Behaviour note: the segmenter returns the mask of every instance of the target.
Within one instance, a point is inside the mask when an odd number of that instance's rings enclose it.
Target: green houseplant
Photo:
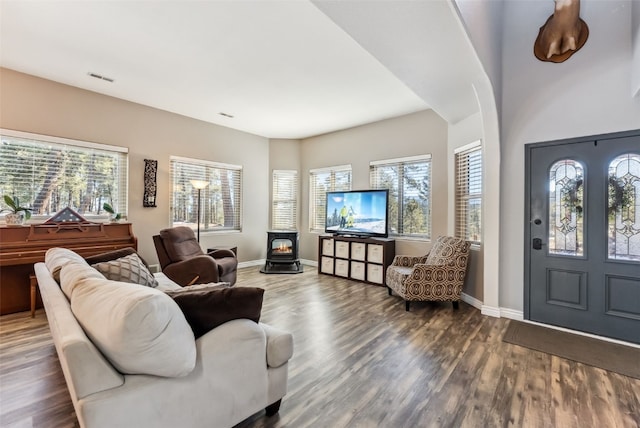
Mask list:
[[[121,213],[116,213],[115,209],[108,203],[105,202],[103,205],[103,209],[110,214],[111,214],[111,221],[115,222],[119,221],[122,217]]]
[[[5,203],[9,208],[7,208],[0,210],[0,214],[2,212],[8,211],[9,213],[5,215],[5,221],[8,226],[13,226],[22,225],[25,219],[27,220],[31,218],[31,209],[21,206],[18,198],[16,197],[15,199],[8,195],[4,195],[3,199]]]

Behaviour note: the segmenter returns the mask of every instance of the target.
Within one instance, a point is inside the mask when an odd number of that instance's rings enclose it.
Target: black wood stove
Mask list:
[[[267,252],[265,265],[261,272],[264,273],[301,273],[303,270],[299,258],[299,236],[298,231],[282,230],[273,230],[267,232],[268,236],[267,241]]]

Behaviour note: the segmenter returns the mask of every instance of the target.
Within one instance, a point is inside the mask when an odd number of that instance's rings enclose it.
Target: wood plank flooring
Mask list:
[[[408,313],[399,298],[388,296],[385,288],[317,274],[313,268],[305,266],[305,273],[293,275],[266,275],[258,273],[259,267],[240,269],[238,285],[266,288],[261,321],[293,332],[295,351],[289,367],[289,389],[278,415],[268,418],[261,412],[240,423],[236,428],[263,427],[561,427],[640,427],[640,381],[596,368],[506,343],[500,340],[510,320],[482,316],[478,310],[462,303],[456,312],[449,303],[414,303]],[[33,320],[25,313],[0,316],[0,427],[72,427],[78,425],[42,310]]]

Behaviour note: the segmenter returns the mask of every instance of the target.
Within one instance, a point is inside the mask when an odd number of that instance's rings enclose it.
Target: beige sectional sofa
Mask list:
[[[288,364],[293,352],[292,334],[246,319],[237,319],[224,323],[196,339],[181,310],[172,298],[158,288],[169,289],[179,287],[166,280],[159,288],[109,280],[73,252],[63,249],[51,249],[44,263],[35,264],[36,276],[55,345],[80,425],[88,428],[143,427],[231,427],[262,409],[271,414],[278,411],[280,401],[286,392]]]

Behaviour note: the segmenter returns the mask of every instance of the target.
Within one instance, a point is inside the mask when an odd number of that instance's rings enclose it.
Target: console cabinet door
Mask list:
[[[334,240],[332,239],[322,239],[322,255],[329,256],[333,256],[334,254]]]
[[[347,260],[336,259],[335,262],[335,275],[339,276],[348,277],[349,273],[349,261]]]
[[[366,244],[364,243],[352,242],[351,245],[351,260],[365,261],[366,253]]]
[[[321,259],[321,271],[322,273],[331,274],[331,276],[334,272],[334,259],[330,257],[323,256]]]
[[[367,261],[373,263],[378,263],[383,264],[383,259],[384,249],[382,245],[376,244],[368,244],[367,247],[368,254],[367,255]]]
[[[384,279],[383,276],[383,266],[375,264],[367,264],[367,281],[378,284],[382,284]]]
[[[340,241],[336,241],[335,244],[335,256],[341,258],[345,258],[345,259],[349,258],[349,242]]]
[[[353,261],[351,263],[351,273],[350,277],[353,279],[363,281],[365,280],[365,263],[361,262]]]

